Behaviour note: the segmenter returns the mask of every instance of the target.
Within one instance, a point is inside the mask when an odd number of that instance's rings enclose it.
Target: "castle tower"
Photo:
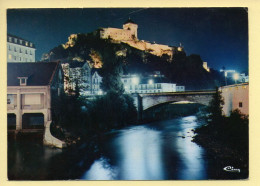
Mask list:
[[[131,32],[132,36],[134,36],[137,40],[137,33],[138,25],[129,18],[123,25],[123,29],[125,30],[129,30]]]

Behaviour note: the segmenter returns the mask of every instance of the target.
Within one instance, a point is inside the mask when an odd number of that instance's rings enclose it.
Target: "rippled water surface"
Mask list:
[[[188,180],[208,179],[208,158],[204,149],[191,141],[193,134],[193,129],[201,125],[195,116],[190,116],[181,118],[135,126],[128,127],[120,130],[115,130],[104,135],[89,148],[87,144],[83,144],[79,147],[65,150],[53,149],[44,146],[39,142],[30,140],[19,142],[15,141],[9,142],[8,149],[8,171],[9,179],[42,180],[47,179],[71,179],[94,180],[167,180],[175,179]]]

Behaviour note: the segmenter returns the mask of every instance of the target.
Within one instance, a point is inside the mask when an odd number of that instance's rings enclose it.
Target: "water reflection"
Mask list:
[[[160,132],[152,130],[148,128],[144,127],[134,127],[135,130],[127,131],[123,131],[118,138],[117,141],[120,152],[119,162],[121,173],[119,178],[126,180],[136,180],[163,179],[163,171],[161,155],[161,147]]]
[[[178,166],[178,179],[192,180],[197,179],[206,179],[206,165],[204,160],[203,157],[204,152],[202,148],[195,144],[191,141],[190,136],[194,135],[192,130],[191,129],[196,127],[198,125],[196,121],[196,117],[192,116],[191,116],[189,117],[182,118],[182,121],[180,122],[180,126],[183,130],[183,131],[182,135],[186,138],[178,138],[177,137],[175,146],[179,155],[180,160]]]
[[[94,162],[90,168],[90,170],[84,174],[82,178],[80,179],[89,180],[112,180],[116,179],[116,177],[118,173],[116,168],[114,168],[109,164],[107,159],[103,157],[101,157],[101,158],[95,161]]]
[[[91,148],[84,144],[79,147],[62,151],[47,148],[32,141],[28,141],[21,143],[10,143],[8,146],[8,168],[9,178],[16,179],[72,179],[95,180],[159,180],[184,179],[188,180],[207,179],[208,177],[206,162],[207,158],[203,149],[191,141],[193,133],[192,130],[202,123],[197,121],[196,116],[190,116],[181,118],[164,121],[156,122],[139,126],[128,127],[122,130],[115,130],[102,136],[97,142],[93,142]]]

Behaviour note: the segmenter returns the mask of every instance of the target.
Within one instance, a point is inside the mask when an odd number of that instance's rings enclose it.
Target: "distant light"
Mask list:
[[[225,73],[225,77],[227,77],[227,71],[225,71],[224,75]]]
[[[137,77],[133,77],[132,79],[132,83],[136,85],[139,84],[139,78]]]
[[[102,95],[103,93],[103,91],[101,90],[97,92],[99,93],[97,94]]]
[[[239,74],[238,73],[234,73],[233,78],[234,80],[238,80],[239,78]]]
[[[153,84],[153,80],[151,78],[148,82],[148,84]]]

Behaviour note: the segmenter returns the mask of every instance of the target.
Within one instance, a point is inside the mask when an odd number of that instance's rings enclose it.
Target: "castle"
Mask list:
[[[100,38],[105,39],[112,39],[113,42],[117,42],[118,43],[122,42],[140,50],[146,51],[154,55],[161,56],[165,54],[171,57],[171,59],[173,55],[176,48],[177,47],[171,47],[167,45],[158,44],[154,43],[153,44],[149,42],[143,40],[139,40],[137,36],[137,33],[138,25],[129,18],[123,25],[123,29],[108,27],[110,28],[102,28],[100,31]],[[178,52],[183,50],[182,46],[177,48]]]

